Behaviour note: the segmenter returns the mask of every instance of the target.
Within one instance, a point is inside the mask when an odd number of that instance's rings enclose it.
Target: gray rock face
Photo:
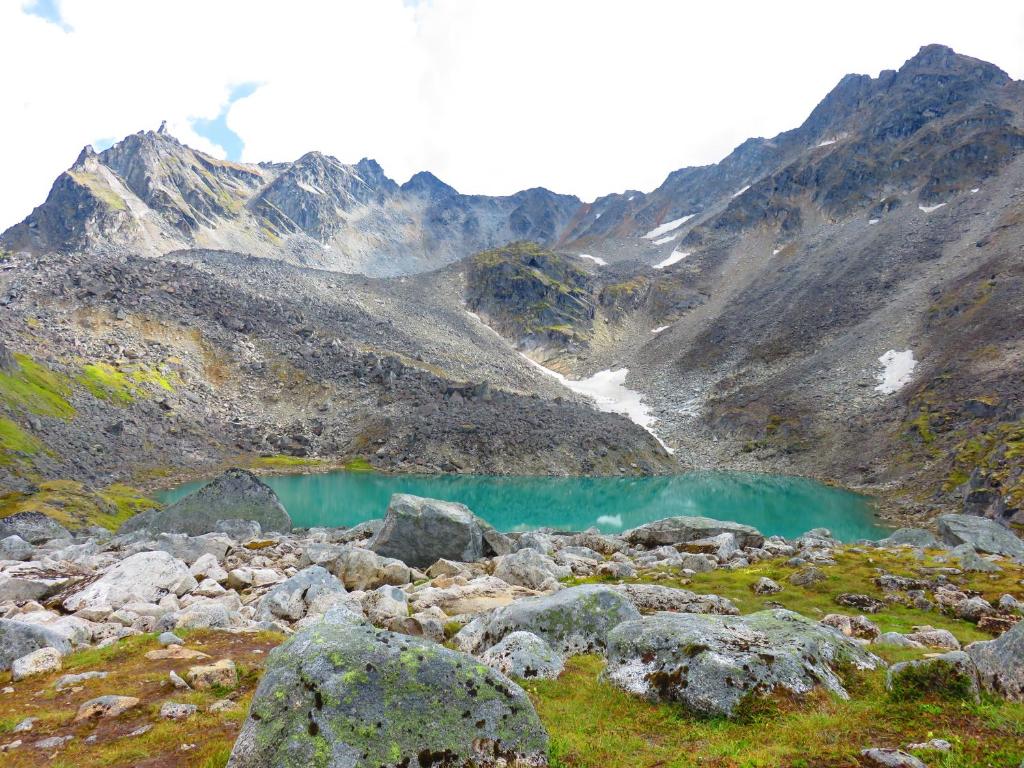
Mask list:
[[[228,762],[229,768],[273,768],[296,765],[316,765],[331,768],[426,768],[439,765],[492,767],[514,765],[524,768],[546,765],[547,736],[526,694],[512,681],[467,656],[427,641],[365,627],[319,624],[301,632],[271,653],[265,674],[253,698],[250,712]]]
[[[160,511],[131,519],[122,526],[122,533],[144,528],[154,532],[183,533],[193,536],[219,531],[218,526],[229,520],[256,521],[263,531],[287,532],[291,530],[291,519],[272,489],[250,472],[240,469],[230,469],[209,484]]]
[[[739,617],[687,614],[660,614],[620,624],[608,636],[608,665],[605,672],[607,679],[627,691],[651,700],[677,701],[691,711],[707,715],[733,716],[746,697],[782,688],[803,695],[819,685],[844,698],[848,697],[834,666],[848,663],[860,668],[874,668],[884,663],[841,634],[792,612],[780,609]]]
[[[501,556],[495,563],[494,576],[509,584],[522,586],[532,589],[540,589],[550,580],[558,580],[572,575],[571,568],[557,563],[546,555],[531,548],[523,548],[513,553]]]
[[[498,643],[489,649],[481,656],[481,660],[490,667],[508,676],[521,679],[538,678],[553,679],[558,677],[564,669],[563,659],[541,638],[529,632],[517,631],[506,636]]]
[[[26,561],[31,559],[34,550],[33,546],[16,534],[13,534],[0,540],[0,560]]]
[[[70,539],[71,535],[65,528],[55,521],[42,513],[29,511],[0,518],[0,539],[13,535],[19,536],[28,543],[35,545],[56,539]]]
[[[702,517],[679,516],[656,521],[643,525],[625,532],[622,537],[629,543],[650,548],[665,545],[674,545],[717,536],[724,533],[732,533],[739,547],[760,547],[764,542],[764,537],[753,527],[733,522],[723,521]]]
[[[639,619],[641,615],[628,599],[614,589],[598,585],[583,585],[562,590],[550,595],[524,599],[498,609],[488,618],[480,639],[479,647],[489,648],[512,632],[528,631],[542,638],[557,652],[566,655],[599,651],[605,648],[608,632],[622,622]]]
[[[937,517],[938,534],[941,540],[950,545],[971,544],[977,551],[1017,558],[1024,558],[1024,542],[1008,529],[989,519],[965,515],[950,514]]]
[[[43,627],[5,619],[0,619],[0,672],[10,669],[14,661],[42,648],[55,648],[63,654],[70,653],[71,645],[67,639]]]
[[[1011,700],[1018,701],[1024,700],[1024,622],[1019,622],[994,640],[977,642],[968,645],[965,650],[977,668],[979,681],[983,688]]]
[[[427,568],[441,558],[462,562],[472,562],[487,557],[512,552],[511,542],[462,504],[419,497],[407,494],[394,494],[390,501],[383,526],[370,543],[369,548],[380,555],[398,559],[415,568]]]
[[[324,612],[329,607],[324,599],[345,593],[345,585],[321,566],[310,566],[274,587],[262,598],[257,609],[256,618],[261,621],[272,621],[283,619],[294,622],[303,618],[320,604]]]
[[[191,575],[185,563],[162,551],[148,551],[132,555],[117,563],[99,578],[66,598],[63,603],[65,609],[72,612],[85,608],[119,608],[130,602],[156,603],[167,594],[181,595],[198,585],[195,578]]]
[[[731,601],[721,596],[710,594],[700,594],[687,590],[652,584],[624,584],[611,587],[623,595],[642,613],[661,611],[692,613],[713,613],[727,615],[736,615],[740,612]]]

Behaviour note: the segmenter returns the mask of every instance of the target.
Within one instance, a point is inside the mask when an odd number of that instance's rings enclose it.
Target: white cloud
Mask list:
[[[1018,78],[1024,75],[1024,7],[1000,2],[976,2],[968,15],[957,2],[938,0],[926,6],[865,1],[852,13],[841,7],[822,12],[820,4],[791,3],[784,14],[770,4],[747,2],[693,4],[611,0],[422,0],[352,0],[345,2],[242,0],[155,2],[140,0],[64,0],[58,4],[69,31],[24,10],[21,0],[0,0],[0,67],[4,73],[4,116],[0,128],[4,182],[0,187],[0,229],[25,216],[85,143],[167,123],[174,134],[194,146],[222,153],[191,130],[192,119],[216,117],[235,84],[259,81],[260,89],[231,107],[226,124],[244,140],[246,160],[289,160],[312,148],[349,161],[372,155],[399,181],[425,168],[462,191],[499,194],[538,184],[587,198],[626,188],[652,189],[675,167],[716,161],[749,135],[770,135],[797,125],[844,73],[896,68],[924,43],[941,42],[998,64]]]

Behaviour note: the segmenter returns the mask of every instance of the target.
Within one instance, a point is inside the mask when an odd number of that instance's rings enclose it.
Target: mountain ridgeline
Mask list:
[[[951,508],[1024,524],[1024,86],[993,65],[930,44],[895,71],[844,77],[797,129],[744,142],[718,164],[673,171],[656,190],[606,195],[590,203],[539,188],[499,197],[462,194],[426,171],[399,185],[372,159],[349,165],[314,151],[290,163],[235,163],[194,151],[163,132],[139,132],[99,154],[87,147],[28,218],[0,236],[6,268],[0,272],[1,342],[14,351],[0,405],[12,430],[0,458],[0,481],[25,490],[38,478],[71,477],[91,484],[138,479],[168,468],[186,473],[239,455],[279,454],[306,461],[358,459],[383,468],[428,471],[658,473],[681,467],[730,468],[807,474],[882,493],[894,515],[921,519]],[[524,354],[575,379],[628,367],[627,382],[658,418],[653,430],[676,454],[670,458],[649,434],[619,415],[595,413],[586,402],[537,371]],[[24,395],[27,381],[68,403],[76,415]]]

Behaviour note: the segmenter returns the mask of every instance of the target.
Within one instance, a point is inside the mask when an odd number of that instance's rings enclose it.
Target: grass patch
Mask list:
[[[40,483],[36,492],[29,494],[13,494],[0,502],[0,517],[27,511],[42,512],[70,530],[96,525],[115,531],[128,519],[142,510],[159,507],[159,503],[147,497],[138,490],[122,484],[114,484],[98,491],[89,490],[80,482],[69,480],[53,480]]]
[[[13,409],[21,409],[33,414],[69,419],[75,415],[75,410],[68,400],[71,393],[71,382],[67,377],[53,371],[34,360],[28,355],[16,354],[17,370],[10,372],[0,371],[0,400]]]
[[[102,361],[84,365],[77,381],[83,386],[96,398],[122,405],[127,405],[155,390],[173,392],[175,382],[157,369],[142,365],[129,367],[122,369]]]
[[[746,719],[734,721],[693,717],[677,705],[649,703],[598,679],[605,662],[593,655],[571,658],[558,681],[530,681],[524,684],[549,732],[551,765],[563,768],[604,768],[608,766],[634,766],[638,768],[680,768],[692,766],[753,767],[857,765],[858,750],[871,746],[897,746],[935,736],[950,739],[955,748],[938,763],[946,768],[989,765],[1016,765],[1024,755],[1024,743],[1019,739],[1024,723],[1024,705],[992,701],[976,706],[957,702],[927,703],[894,701],[884,693],[884,670],[861,675],[850,688],[855,692],[850,701],[822,694],[811,694],[802,704],[787,697],[771,697],[749,708]]]
[[[351,472],[369,472],[374,471],[373,465],[365,458],[358,457],[346,461],[343,466],[344,470]]]
[[[45,449],[41,441],[24,431],[15,423],[8,419],[0,417],[0,466],[6,466],[16,463],[20,463],[24,458],[28,458],[37,454]]]
[[[288,469],[319,466],[324,463],[321,459],[309,457],[301,457],[285,455],[276,455],[272,456],[261,456],[252,461],[253,468],[278,469]]]

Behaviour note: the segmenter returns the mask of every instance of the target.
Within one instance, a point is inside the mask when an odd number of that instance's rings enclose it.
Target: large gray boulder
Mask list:
[[[570,566],[557,564],[551,557],[531,548],[524,548],[496,559],[494,571],[494,576],[509,584],[522,586],[536,590],[542,588],[551,581],[556,581],[573,575]]]
[[[603,651],[608,633],[620,623],[640,618],[639,612],[625,596],[610,587],[599,585],[582,585],[564,589],[549,595],[523,599],[497,609],[486,620],[477,649],[490,648],[512,632],[527,631],[539,636],[556,652],[566,655]]]
[[[72,612],[84,609],[119,608],[131,602],[155,603],[168,594],[182,595],[197,586],[197,582],[184,562],[163,551],[148,551],[132,555],[117,563],[99,578],[74,592],[63,601],[64,610]]]
[[[15,514],[0,518],[0,539],[13,535],[17,535],[26,542],[36,545],[57,539],[70,539],[71,535],[68,530],[51,518],[40,512],[29,511]]]
[[[71,652],[71,642],[66,638],[42,626],[4,619],[0,619],[0,671],[5,671],[10,669],[14,661],[42,648],[54,648],[63,655]]]
[[[142,514],[128,520],[120,530],[124,533],[145,529],[153,532],[182,533],[194,536],[219,531],[221,521],[234,520],[256,521],[264,532],[289,532],[293,522],[274,491],[251,472],[240,469],[230,469],[207,485],[161,510]]]
[[[529,632],[519,631],[505,636],[502,640],[482,654],[481,659],[487,665],[510,677],[522,679],[538,678],[547,679],[557,678],[564,669],[564,661],[543,639]]]
[[[282,619],[293,622],[300,620],[310,613],[325,613],[346,591],[341,581],[321,566],[310,566],[274,587],[261,599],[256,612],[256,620],[261,621],[274,621]]]
[[[879,546],[888,547],[907,545],[915,547],[932,548],[939,548],[943,546],[932,532],[920,528],[904,527],[896,530],[887,537],[876,541]]]
[[[1024,541],[1019,538],[1010,530],[987,518],[956,514],[948,514],[937,517],[937,527],[939,536],[942,541],[953,546],[968,544],[978,551],[993,554],[997,554],[1024,560]]]
[[[979,681],[982,687],[989,691],[1015,701],[1024,701],[1024,622],[1019,622],[994,640],[976,642],[969,645],[964,649],[977,668]]]
[[[228,768],[278,768],[282,766],[316,765],[322,768],[424,768],[442,766],[547,766],[547,736],[529,699],[518,685],[468,656],[421,639],[360,626],[321,623],[300,632],[272,652],[245,722],[228,763]]]
[[[659,611],[690,613],[713,613],[727,615],[736,615],[740,612],[733,603],[726,598],[712,594],[700,594],[687,590],[652,584],[623,584],[610,587],[622,594],[642,613],[651,613]]]
[[[398,559],[415,568],[427,568],[441,558],[461,562],[472,562],[491,556],[506,554],[512,550],[512,542],[462,504],[402,494],[394,494],[390,500],[383,526],[370,542],[369,549],[383,556]]]
[[[623,535],[624,540],[632,544],[649,548],[665,545],[677,545],[730,533],[735,537],[736,543],[739,547],[760,547],[764,542],[764,536],[753,527],[733,522],[693,516],[680,516],[655,521],[626,531]]]
[[[848,697],[835,668],[841,665],[868,669],[883,665],[882,661],[834,630],[787,610],[777,609],[739,617],[693,614],[659,614],[620,624],[608,634],[606,678],[624,690],[651,700],[677,701],[692,712],[714,716],[734,716],[746,698],[784,689],[801,696],[820,686],[844,698]]]

